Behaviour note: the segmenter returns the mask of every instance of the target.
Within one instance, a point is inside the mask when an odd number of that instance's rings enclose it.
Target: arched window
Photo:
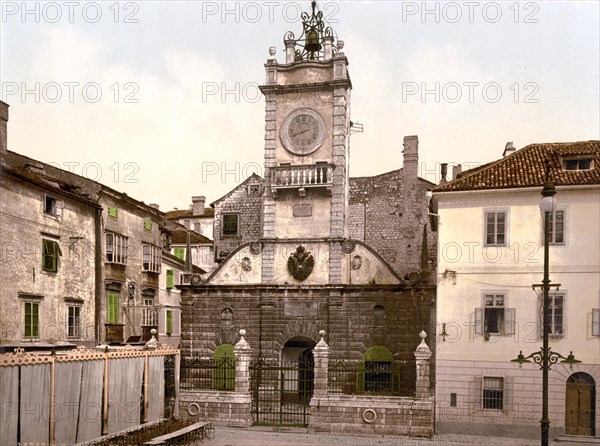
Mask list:
[[[372,393],[389,393],[393,394],[399,392],[399,373],[392,354],[390,350],[383,346],[373,346],[365,353],[361,367],[359,385],[362,385],[362,391]]]
[[[213,385],[216,390],[224,390],[231,391],[235,390],[235,357],[233,349],[233,345],[229,343],[219,345],[213,355],[214,362]]]

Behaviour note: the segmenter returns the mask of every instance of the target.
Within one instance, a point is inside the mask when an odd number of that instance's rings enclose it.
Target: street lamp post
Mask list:
[[[544,273],[542,283],[537,285],[533,285],[534,289],[540,287],[542,288],[543,296],[543,314],[542,321],[543,345],[540,351],[532,353],[525,357],[521,350],[517,358],[512,360],[520,364],[533,361],[539,365],[542,370],[542,417],[540,422],[541,426],[541,446],[548,446],[549,436],[549,428],[550,422],[548,416],[548,374],[551,367],[554,364],[562,357],[562,362],[571,365],[582,362],[575,359],[571,350],[567,358],[556,352],[552,352],[548,344],[550,320],[549,303],[549,291],[551,287],[549,276],[549,240],[551,231],[550,222],[550,217],[556,206],[556,200],[554,197],[556,191],[552,182],[548,181],[549,167],[547,163],[546,168],[546,183],[541,194],[540,209],[543,214],[544,224]],[[558,288],[561,284],[555,284],[551,286]]]

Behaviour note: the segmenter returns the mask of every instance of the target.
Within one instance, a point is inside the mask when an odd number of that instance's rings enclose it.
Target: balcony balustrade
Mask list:
[[[283,189],[298,189],[301,196],[305,195],[305,188],[323,188],[331,190],[333,182],[333,169],[336,167],[332,164],[324,164],[281,166],[272,168],[271,173],[271,189],[276,197],[277,191]]]

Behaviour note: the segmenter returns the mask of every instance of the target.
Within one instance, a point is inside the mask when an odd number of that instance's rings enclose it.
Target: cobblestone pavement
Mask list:
[[[376,436],[358,436],[318,433],[308,433],[306,429],[288,428],[260,428],[256,427],[245,429],[226,428],[216,427],[214,438],[204,440],[201,446],[284,446],[288,445],[301,446],[317,445],[328,446],[395,446],[399,445],[414,446],[471,445],[496,446],[504,445],[517,446],[536,446],[540,444],[539,440],[533,440],[514,438],[487,437],[468,435],[457,435],[451,434],[437,435],[432,439],[421,439],[406,437]],[[568,443],[556,443],[561,446]]]

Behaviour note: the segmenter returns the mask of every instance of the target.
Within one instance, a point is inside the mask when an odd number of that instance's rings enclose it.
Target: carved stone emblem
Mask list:
[[[360,268],[362,265],[362,258],[359,256],[357,255],[353,257],[352,262],[352,269],[355,270],[360,269]]]
[[[342,244],[342,252],[346,254],[349,254],[353,252],[355,248],[355,242],[349,239],[346,239]]]
[[[251,242],[250,245],[250,250],[251,254],[256,255],[260,254],[262,250],[262,244],[259,242]]]
[[[303,246],[298,246],[295,252],[291,254],[287,262],[288,270],[293,277],[298,280],[301,281],[305,280],[311,273],[314,267],[314,259],[311,253],[306,251]]]
[[[252,268],[250,258],[246,257],[244,257],[241,262],[241,266],[244,271],[250,271]]]

